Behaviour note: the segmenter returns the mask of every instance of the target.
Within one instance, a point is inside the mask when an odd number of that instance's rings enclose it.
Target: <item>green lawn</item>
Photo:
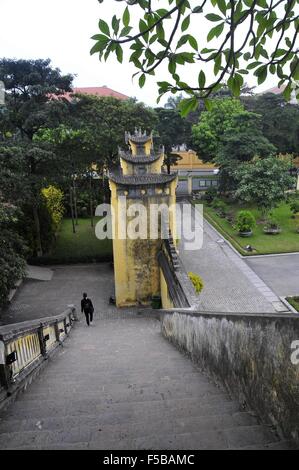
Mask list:
[[[297,312],[299,312],[299,298],[298,296],[296,297],[287,297],[286,299],[289,303],[290,304],[294,307]]]
[[[63,263],[82,262],[105,261],[112,260],[112,240],[98,240],[95,235],[95,227],[91,227],[90,219],[78,219],[78,224],[76,227],[76,233],[74,234],[72,230],[72,223],[71,219],[64,219],[57,236],[57,240],[55,246],[49,254],[41,259],[41,262],[44,261],[48,263]],[[96,218],[94,220],[94,225],[100,219]]]
[[[249,206],[234,204],[228,204],[228,212],[234,217],[238,211],[242,209],[250,210],[256,218],[257,224],[253,231],[253,235],[249,238],[243,238],[239,236],[237,231],[233,228],[232,223],[225,218],[218,216],[212,207],[204,204],[204,217],[221,232],[224,237],[228,239],[239,252],[244,255],[267,254],[293,252],[299,252],[299,233],[296,232],[296,224],[295,220],[291,218],[291,212],[288,204],[284,203],[272,211],[274,216],[278,221],[282,229],[281,233],[277,235],[267,235],[263,233],[264,223],[260,220],[262,219],[261,212],[256,208]],[[256,251],[249,253],[243,249],[249,243]]]

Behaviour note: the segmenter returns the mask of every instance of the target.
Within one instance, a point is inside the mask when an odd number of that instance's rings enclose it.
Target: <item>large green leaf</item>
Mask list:
[[[108,25],[104,20],[100,19],[99,22],[99,29],[106,35],[110,37],[110,30]]]

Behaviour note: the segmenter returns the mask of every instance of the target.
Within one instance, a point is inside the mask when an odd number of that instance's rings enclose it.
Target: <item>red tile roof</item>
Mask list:
[[[60,96],[70,101],[71,99],[73,94],[84,94],[102,97],[113,97],[121,100],[125,100],[129,99],[129,97],[123,94],[113,90],[105,86],[101,86],[103,87],[75,87],[72,92],[65,93],[64,95]]]
[[[278,95],[282,93],[284,91],[285,87],[284,85],[281,87],[274,87],[266,90],[260,93],[260,94],[271,93]]]

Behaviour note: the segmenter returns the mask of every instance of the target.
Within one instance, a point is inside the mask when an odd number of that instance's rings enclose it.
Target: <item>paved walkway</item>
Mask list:
[[[51,358],[41,374],[16,401],[13,405],[0,414],[0,449],[121,449],[229,449],[250,448],[273,449],[287,448],[287,444],[280,441],[271,430],[260,425],[252,415],[239,409],[238,405],[229,398],[227,394],[218,388],[195,367],[192,362],[161,336],[159,321],[135,316],[133,310],[131,317],[123,314],[122,318],[100,320],[101,314],[97,312],[95,325],[89,328],[82,322],[72,331],[71,336],[57,355]]]
[[[102,318],[117,315],[117,310],[109,305],[109,297],[114,294],[113,267],[108,263],[92,264],[61,266],[52,267],[53,274],[50,281],[39,281],[26,279],[23,284],[19,289],[11,305],[0,317],[0,325],[29,320],[52,315],[56,315],[64,311],[69,304],[75,304],[78,312],[80,312],[80,302],[82,297],[82,293],[86,291],[93,300],[95,306],[101,314]]]
[[[203,245],[201,249],[190,251],[186,251],[184,247],[184,240],[180,241],[179,248],[180,255],[187,271],[192,271],[200,275],[203,279],[205,286],[199,298],[199,309],[206,311],[239,312],[269,313],[277,311],[286,311],[286,307],[282,304],[277,296],[269,288],[234,251],[216,231],[204,220],[203,229]]]
[[[256,257],[251,257],[246,260],[247,264],[266,282],[278,296],[299,296],[299,254],[290,254],[288,255],[279,255]]]

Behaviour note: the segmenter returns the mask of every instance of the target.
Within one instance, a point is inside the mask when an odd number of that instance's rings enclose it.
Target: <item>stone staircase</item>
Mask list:
[[[131,315],[125,318],[98,320],[89,328],[81,321],[57,355],[52,358],[36,380],[17,399],[10,407],[0,413],[0,449],[171,449],[287,449],[289,444],[280,440],[271,429],[260,425],[255,417],[248,412],[240,411],[238,404],[200,372],[192,362],[177,350],[160,335],[160,323],[154,319]]]

